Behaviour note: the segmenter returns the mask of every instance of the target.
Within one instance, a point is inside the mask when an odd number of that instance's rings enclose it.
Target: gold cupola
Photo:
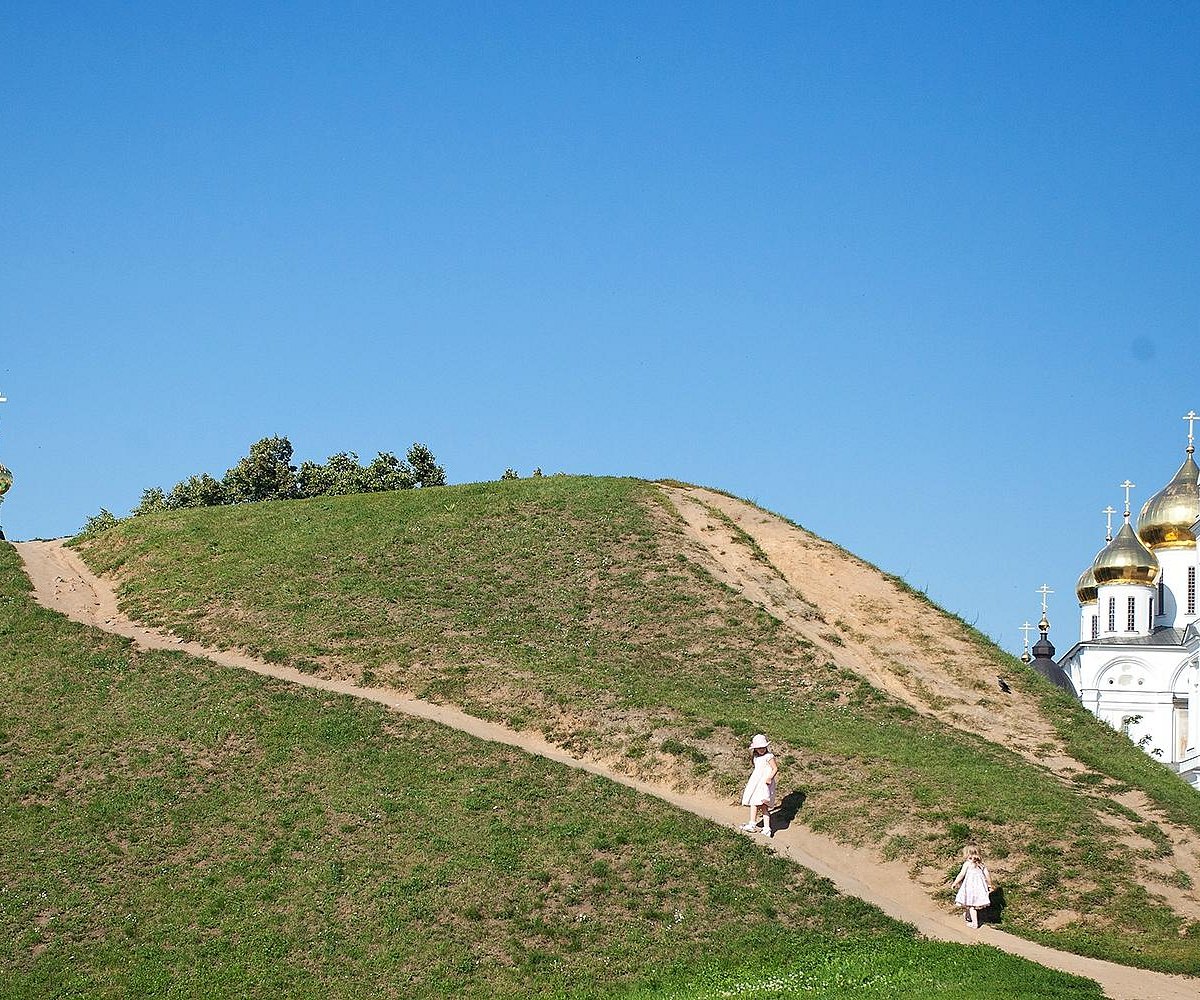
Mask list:
[[[1193,447],[1189,445],[1186,459],[1169,483],[1143,505],[1138,522],[1138,537],[1152,550],[1191,548],[1197,543],[1192,527],[1200,517],[1200,488],[1197,484],[1200,471],[1193,457]]]
[[[1079,577],[1076,586],[1076,592],[1078,600],[1081,606],[1097,603],[1098,599],[1098,585],[1094,574],[1093,567],[1089,565]]]
[[[1108,584],[1123,584],[1154,585],[1160,570],[1158,558],[1141,543],[1131,527],[1128,513],[1126,513],[1124,523],[1116,536],[1097,556],[1091,569],[1098,587]]]

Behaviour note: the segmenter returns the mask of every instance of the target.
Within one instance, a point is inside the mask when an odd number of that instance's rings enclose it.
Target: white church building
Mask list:
[[[1193,423],[1200,418],[1190,412],[1186,457],[1172,479],[1143,505],[1134,530],[1128,496],[1134,484],[1125,481],[1125,519],[1114,538],[1110,526],[1106,543],[1078,580],[1076,591],[1080,606],[1079,640],[1057,663],[1087,708],[1098,717],[1126,733],[1148,753],[1177,770],[1194,785],[1200,788],[1200,616],[1197,612],[1197,577],[1200,572],[1197,538],[1200,533],[1200,472],[1194,459]]]

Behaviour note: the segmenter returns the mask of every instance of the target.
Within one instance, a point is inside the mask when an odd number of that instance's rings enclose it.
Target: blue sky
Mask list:
[[[899,574],[1013,649],[1046,581],[1059,649],[1075,637],[1074,580],[1104,540],[1102,510],[1132,478],[1135,506],[1167,482],[1183,457],[1186,412],[1200,404],[1200,4],[508,4],[14,4],[0,22],[0,364],[0,457],[18,479],[0,514],[10,538],[68,534],[102,506],[123,514],[146,487],[228,468],[257,437],[286,433],[301,459],[430,445],[455,483],[496,478],[506,468],[684,478],[742,493]]]

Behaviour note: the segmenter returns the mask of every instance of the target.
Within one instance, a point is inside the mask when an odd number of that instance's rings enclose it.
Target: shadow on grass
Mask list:
[[[778,832],[788,829],[806,800],[806,793],[802,790],[796,790],[786,794],[771,814],[771,824],[773,831]]]
[[[1002,917],[1006,902],[1003,887],[996,887],[990,894],[990,905],[979,912],[979,924],[993,924],[998,925],[1002,923]]]

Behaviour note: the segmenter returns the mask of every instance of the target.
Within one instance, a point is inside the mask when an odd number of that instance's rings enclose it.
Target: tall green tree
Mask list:
[[[415,481],[420,487],[438,486],[445,485],[446,481],[444,468],[437,464],[435,457],[428,447],[420,443],[414,443],[407,452],[407,461],[412,470]]]
[[[171,509],[200,507],[221,505],[229,502],[223,484],[205,472],[200,475],[191,477],[176,484],[166,499],[166,506]]]
[[[380,452],[364,471],[364,492],[379,492],[410,489],[416,485],[416,479],[413,469],[391,452]]]
[[[276,436],[262,439],[251,446],[248,455],[226,473],[223,483],[228,501],[233,503],[286,499],[295,497],[296,479],[296,469],[291,463],[293,451],[290,441],[285,437]]]
[[[167,509],[166,495],[162,489],[157,487],[152,487],[143,491],[139,503],[130,512],[130,516],[140,516]]]

